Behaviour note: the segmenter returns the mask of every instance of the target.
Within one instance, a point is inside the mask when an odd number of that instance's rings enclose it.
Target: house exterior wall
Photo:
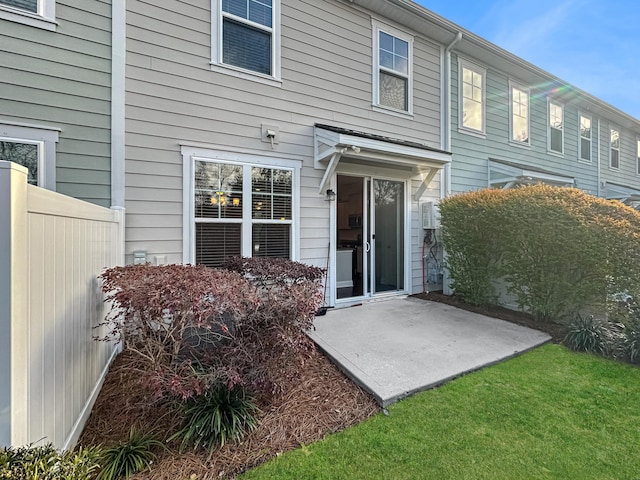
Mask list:
[[[110,162],[111,0],[58,0],[55,5],[57,26],[55,32],[0,18],[0,124],[34,125],[59,130],[59,140],[56,146],[55,165],[55,191],[105,206],[110,206]]]
[[[591,162],[579,161],[579,123],[580,107],[567,96],[560,95],[550,89],[536,85],[530,85],[495,69],[490,65],[483,65],[473,59],[468,59],[486,69],[486,135],[482,136],[462,132],[459,128],[459,56],[454,54],[452,60],[452,120],[451,124],[452,136],[452,193],[485,188],[489,187],[488,174],[488,162],[490,158],[512,162],[542,169],[566,176],[575,178],[576,186],[594,195],[598,193],[597,176],[597,142],[600,139],[596,129],[597,117],[592,115],[593,125],[592,158]],[[517,145],[510,141],[510,80],[523,87],[530,89],[530,146]],[[550,153],[548,149],[548,99],[553,99],[564,106],[564,154]]]
[[[637,141],[640,140],[640,126],[633,128],[626,127],[624,122],[619,119],[611,118],[601,118],[600,127],[600,150],[601,180],[603,184],[604,195],[607,193],[606,183],[608,182],[633,188],[640,190],[640,176],[637,171],[637,164],[638,152]],[[610,135],[611,129],[617,130],[620,135],[619,168],[611,168]]]
[[[330,228],[330,207],[318,190],[324,171],[313,167],[313,147],[314,123],[321,123],[423,143],[436,148],[440,147],[440,46],[414,31],[404,30],[401,25],[390,25],[414,36],[413,117],[394,115],[372,109],[372,15],[366,11],[340,1],[283,0],[281,8],[281,85],[267,84],[211,71],[211,0],[195,0],[186,5],[165,0],[155,3],[131,2],[127,15],[126,172],[127,232],[126,249],[129,262],[133,251],[145,250],[150,261],[183,262],[183,163],[180,144],[208,147],[213,150],[243,153],[300,162],[299,261],[325,267]],[[278,141],[273,147],[261,138],[261,124],[273,125],[279,129]],[[419,277],[421,261],[415,248],[412,253],[412,277]],[[440,197],[437,177],[425,194]],[[418,238],[416,217],[412,216],[414,248]],[[418,205],[414,202],[410,204],[411,215],[417,215]]]

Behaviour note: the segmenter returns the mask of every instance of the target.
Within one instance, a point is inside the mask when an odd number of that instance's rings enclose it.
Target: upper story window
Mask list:
[[[240,76],[246,76],[273,80],[280,78],[280,34],[279,30],[280,18],[280,0],[212,0],[212,67],[223,67],[222,71]]]
[[[591,118],[581,114],[580,117],[580,133],[579,156],[580,160],[591,162],[592,136],[592,122]]]
[[[548,134],[548,147],[551,152],[563,154],[564,107],[560,104],[549,100],[548,113],[549,111]]]
[[[403,113],[412,113],[412,61],[413,37],[373,21],[374,42],[374,49],[373,56],[374,60],[373,101],[374,106],[381,107]]]
[[[637,141],[636,161],[636,172],[639,176],[640,174],[640,139],[638,140]]]
[[[530,144],[529,103],[529,90],[513,84],[511,87],[511,141],[528,145]]]
[[[479,133],[484,134],[485,130],[485,123],[486,73],[484,69],[469,63],[461,60],[460,63],[459,75],[460,79],[459,86],[459,102],[460,106],[459,111],[460,118],[459,123],[460,128]]]
[[[55,163],[56,143],[58,139],[58,130],[53,130],[0,123],[0,160],[13,162],[26,167],[28,171],[27,178],[29,184],[55,190]]]
[[[618,130],[612,129],[610,131],[610,167],[615,169],[619,168],[620,146],[620,135]]]
[[[55,31],[57,25],[55,18],[55,0],[0,0],[0,19],[12,21],[48,30]]]

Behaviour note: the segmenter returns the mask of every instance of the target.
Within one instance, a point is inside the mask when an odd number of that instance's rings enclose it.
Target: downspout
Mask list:
[[[451,116],[451,51],[463,38],[462,32],[459,31],[453,41],[444,49],[444,60],[443,77],[444,81],[443,90],[443,94],[446,103],[445,108],[441,108],[441,115],[442,121],[441,125],[442,131],[441,140],[442,150],[451,152],[451,139],[452,133]],[[441,177],[441,198],[448,197],[451,193],[451,164],[449,161],[444,168],[444,178]],[[442,280],[443,293],[450,296],[453,292],[450,285],[450,281],[448,269],[444,268],[442,272],[443,275]],[[447,254],[446,250],[443,250],[443,262],[446,263]]]
[[[455,45],[461,41],[463,36],[461,32],[457,32],[455,39],[444,49],[444,62],[443,75],[444,81],[443,90],[443,94],[446,103],[445,108],[441,109],[442,123],[442,138],[441,143],[443,151],[451,152],[451,137],[452,133],[451,118],[451,105],[452,101],[451,96],[451,52]],[[443,198],[451,194],[451,164],[447,163],[444,168],[444,180],[441,186],[441,195]]]
[[[125,204],[125,81],[126,55],[126,0],[112,0],[112,46],[111,51],[112,55],[111,94],[111,206],[124,208]]]
[[[600,137],[601,133],[600,128],[600,118],[598,118],[597,123],[598,128],[597,131],[597,197],[601,197],[601,146]]]

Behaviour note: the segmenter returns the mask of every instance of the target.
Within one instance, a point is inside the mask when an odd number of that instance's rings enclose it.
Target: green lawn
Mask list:
[[[284,455],[240,477],[244,480],[255,479],[510,479],[636,479],[640,479],[640,369],[590,355],[574,353],[558,345],[549,344],[519,357],[456,380],[440,388],[419,394],[390,407],[388,416],[380,414],[355,427]]]

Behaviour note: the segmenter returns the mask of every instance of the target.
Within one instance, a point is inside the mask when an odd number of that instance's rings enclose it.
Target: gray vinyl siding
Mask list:
[[[126,148],[127,254],[139,249],[151,255],[166,255],[168,262],[182,262],[182,160],[179,143],[207,144],[218,150],[241,148],[248,153],[277,153],[285,159],[301,159],[300,261],[322,266],[326,264],[329,224],[329,207],[317,190],[324,171],[313,169],[313,124],[322,123],[440,146],[440,47],[414,32],[414,62],[413,119],[377,112],[372,109],[372,27],[370,15],[338,0],[282,0],[281,31],[281,88],[210,71],[210,0],[192,0],[181,2],[163,0],[158,2],[130,2],[128,12],[126,122]],[[278,125],[280,142],[274,148],[260,139],[262,123]],[[420,258],[414,253],[413,277],[419,276]],[[401,25],[391,25],[405,32]]]
[[[601,151],[600,155],[601,169],[601,177],[603,182],[609,182],[634,188],[640,190],[640,178],[637,174],[636,166],[637,158],[637,140],[640,139],[640,131],[633,131],[623,127],[621,125],[606,119],[601,119],[600,126],[601,141],[600,144]],[[620,134],[619,168],[615,169],[610,167],[610,129],[616,129]]]
[[[104,206],[110,206],[110,148],[111,0],[57,0],[56,7],[57,32],[53,32],[0,19],[0,93],[0,120],[39,125],[61,129],[56,150],[56,191]]]
[[[597,191],[596,128],[597,117],[592,117],[594,137],[592,144],[592,163],[578,161],[579,125],[579,107],[565,98],[555,97],[555,101],[564,106],[564,151],[562,155],[549,153],[547,125],[548,121],[547,104],[548,98],[553,98],[550,92],[509,77],[487,66],[479,65],[486,68],[486,137],[467,134],[459,131],[458,62],[454,54],[452,73],[452,192],[459,192],[488,188],[488,158],[494,158],[539,168],[575,178],[579,188],[595,195]],[[510,80],[530,89],[530,147],[515,145],[510,142]]]

